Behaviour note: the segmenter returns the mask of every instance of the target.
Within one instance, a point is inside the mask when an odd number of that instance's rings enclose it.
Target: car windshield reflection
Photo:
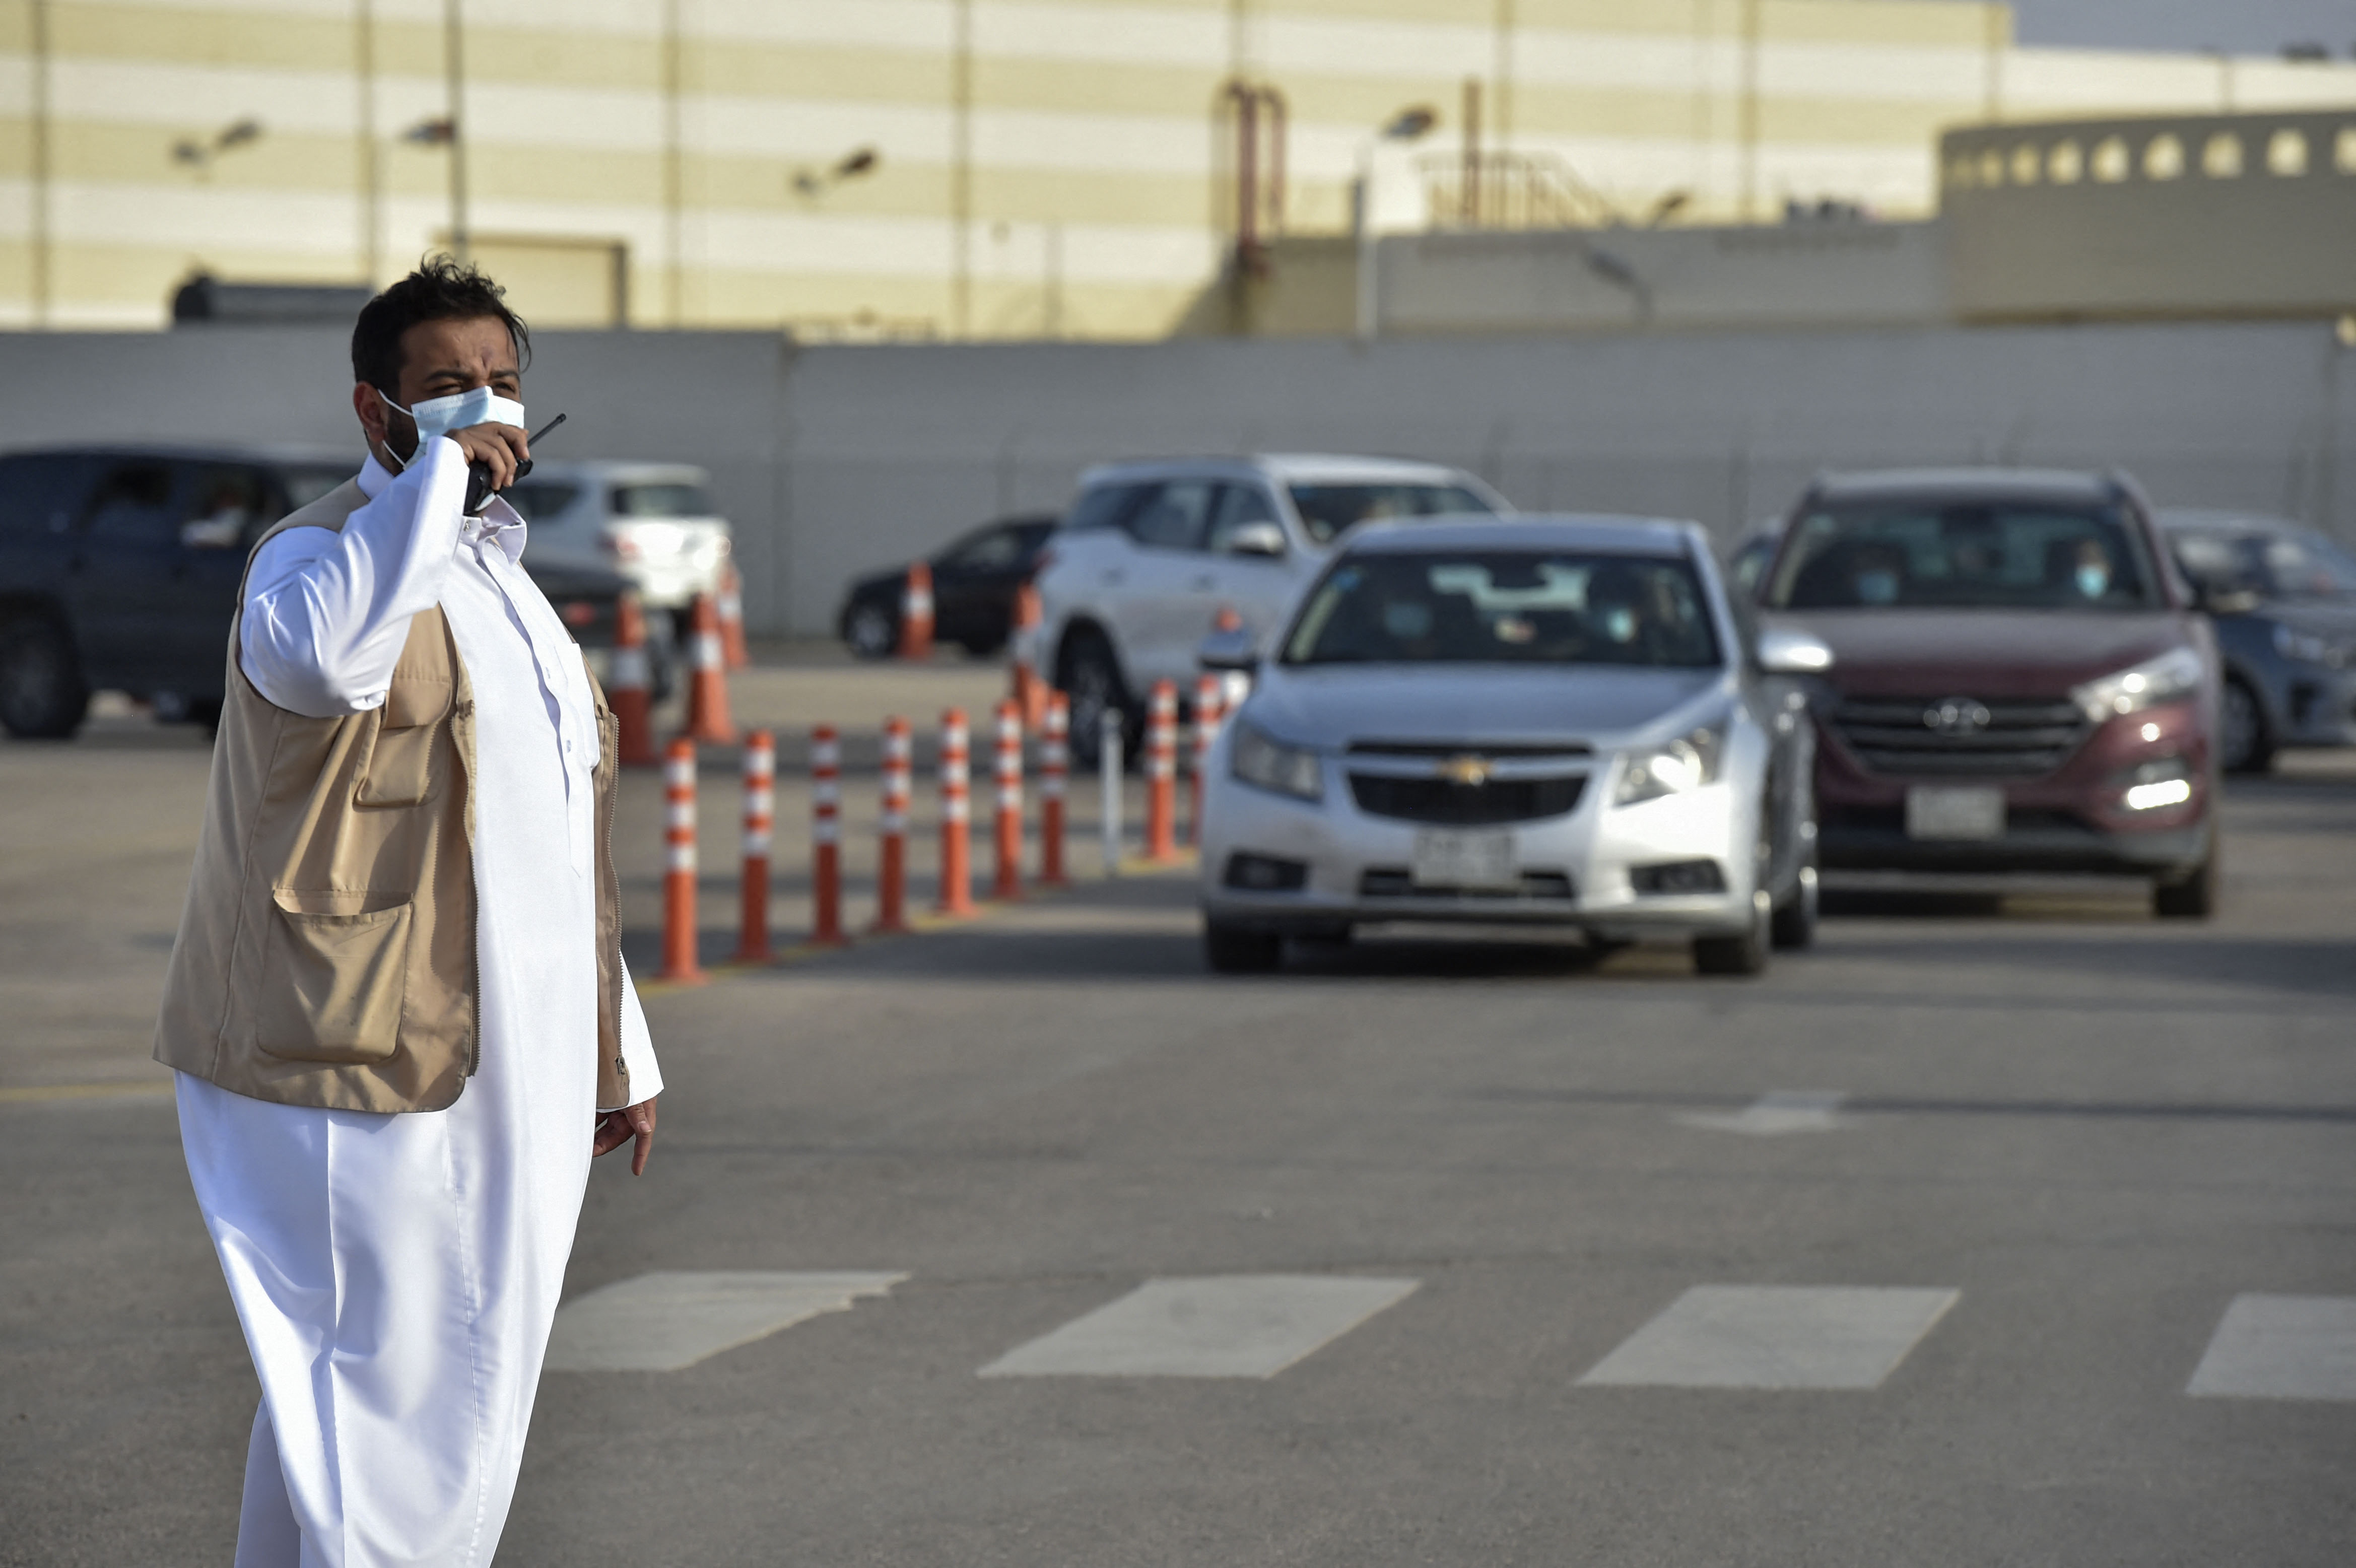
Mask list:
[[[2080,509],[2043,505],[1942,505],[1898,502],[1817,508],[1799,520],[1777,566],[1767,601],[1773,607],[1798,610],[1940,608],[1987,609],[2147,610],[2161,605],[2155,573],[2138,538],[2115,509]]]

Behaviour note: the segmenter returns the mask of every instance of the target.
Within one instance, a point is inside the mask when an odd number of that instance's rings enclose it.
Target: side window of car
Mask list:
[[[1071,531],[1121,528],[1139,503],[1157,486],[1140,484],[1100,485],[1083,492],[1075,502],[1063,526]]]
[[[1207,548],[1215,554],[1230,549],[1235,531],[1248,524],[1280,522],[1268,494],[1260,485],[1251,483],[1230,483],[1224,486],[1208,531]]]
[[[506,500],[528,524],[544,524],[570,509],[578,499],[582,489],[576,485],[550,482],[534,483],[528,481],[510,487],[504,495]]]
[[[187,504],[179,528],[179,542],[187,549],[236,549],[242,548],[266,519],[273,520],[269,487],[262,471],[240,466],[216,465],[198,469],[187,495]]]
[[[1213,480],[1177,480],[1162,483],[1130,517],[1126,530],[1142,546],[1159,549],[1194,551],[1204,549],[1212,507],[1222,486]]]
[[[959,571],[978,575],[1003,572],[1013,567],[1022,553],[1022,542],[1013,529],[1001,528],[992,529],[965,542],[952,554],[945,564]]]
[[[161,547],[177,544],[179,517],[172,511],[173,471],[168,464],[153,460],[130,460],[114,464],[99,482],[81,526],[84,536],[94,544]]]
[[[71,529],[88,487],[96,460],[81,454],[30,454],[0,460],[0,536],[25,538],[63,535]]]

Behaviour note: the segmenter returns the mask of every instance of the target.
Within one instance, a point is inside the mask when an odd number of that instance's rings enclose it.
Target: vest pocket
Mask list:
[[[281,891],[256,1011],[257,1042],[265,1053],[286,1060],[343,1063],[374,1063],[391,1058],[397,1046],[403,1007],[413,903],[362,913],[314,913],[285,907],[304,896]]]
[[[453,687],[451,682],[406,677],[399,669],[392,679],[355,795],[354,805],[369,808],[422,805],[433,792],[434,746],[447,726],[441,721],[452,705]]]

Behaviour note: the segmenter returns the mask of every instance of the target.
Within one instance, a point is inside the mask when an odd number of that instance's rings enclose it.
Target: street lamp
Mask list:
[[[1374,231],[1375,156],[1380,142],[1410,143],[1426,135],[1440,123],[1436,110],[1419,105],[1402,109],[1359,145],[1358,170],[1353,191],[1353,223],[1357,246],[1355,333],[1360,342],[1371,342],[1378,331],[1378,251]]]

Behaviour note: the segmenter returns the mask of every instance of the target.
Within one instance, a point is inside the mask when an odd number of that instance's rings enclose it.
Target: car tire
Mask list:
[[[1693,962],[1697,972],[1707,975],[1756,976],[1766,968],[1772,939],[1772,896],[1762,888],[1753,894],[1754,916],[1748,929],[1740,934],[1694,938],[1692,944]]]
[[[1057,659],[1055,685],[1067,698],[1069,747],[1074,764],[1089,770],[1098,765],[1101,715],[1109,709],[1124,714],[1123,737],[1125,762],[1136,761],[1136,737],[1141,733],[1141,717],[1126,687],[1115,652],[1102,631],[1085,625],[1066,635]]]
[[[1204,951],[1208,968],[1221,974],[1262,974],[1276,971],[1281,965],[1284,939],[1279,934],[1206,919],[1204,927]]]
[[[853,606],[844,616],[841,638],[853,656],[861,659],[876,660],[890,656],[896,651],[899,639],[898,617],[881,604],[863,603]]]
[[[1771,922],[1771,938],[1772,948],[1793,952],[1812,946],[1818,918],[1820,900],[1820,877],[1813,847],[1800,870],[1791,897],[1774,910]]]
[[[2238,677],[2228,677],[2221,700],[2219,742],[2221,765],[2226,773],[2244,774],[2263,773],[2269,769],[2276,751],[2261,701],[2247,682]]]
[[[2154,882],[2152,901],[2153,913],[2160,919],[2208,919],[2214,913],[2218,877],[2217,852],[2214,848],[2188,874]]]
[[[90,695],[82,677],[72,642],[65,627],[47,615],[20,616],[0,625],[0,727],[16,739],[70,739],[80,729],[87,714]]]

